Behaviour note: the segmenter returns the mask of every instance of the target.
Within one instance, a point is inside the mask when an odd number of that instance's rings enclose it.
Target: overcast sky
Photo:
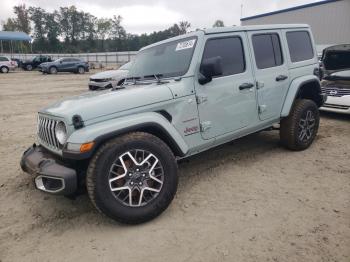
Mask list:
[[[218,0],[212,0],[210,1],[200,0],[126,0],[122,1],[118,0],[23,0],[0,0],[0,21],[4,20],[13,15],[12,5],[25,3],[28,6],[38,6],[51,11],[61,6],[66,6],[75,5],[79,9],[90,13],[98,17],[111,17],[114,15],[120,15],[124,18],[123,25],[128,32],[135,33],[148,33],[164,29],[179,21],[185,20],[190,22],[192,26],[191,29],[211,27],[215,20],[219,19],[223,20],[226,26],[231,25],[240,25],[241,5],[243,2],[243,17],[277,10],[290,7],[320,1],[318,0]]]

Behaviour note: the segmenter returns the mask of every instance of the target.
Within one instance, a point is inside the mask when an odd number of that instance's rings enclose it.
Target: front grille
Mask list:
[[[39,115],[38,118],[38,130],[37,128],[38,135],[40,142],[49,147],[53,149],[58,150],[60,149],[60,145],[55,135],[55,128],[59,121],[58,121],[42,116]]]
[[[349,106],[345,106],[341,105],[331,104],[325,103],[323,106],[323,107],[337,109],[346,110],[350,109],[350,108]]]
[[[90,81],[95,82],[107,82],[106,79],[96,79],[90,78]]]
[[[325,87],[322,87],[322,93],[324,93],[330,96],[341,97],[346,95],[350,95],[350,89],[345,88],[341,88],[329,86]]]

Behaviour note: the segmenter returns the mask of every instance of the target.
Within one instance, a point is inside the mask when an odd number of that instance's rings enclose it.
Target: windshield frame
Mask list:
[[[150,49],[166,45],[170,45],[176,42],[178,42],[178,43],[187,41],[195,39],[195,42],[192,48],[191,47],[192,51],[190,55],[188,64],[186,68],[182,71],[180,73],[178,72],[174,72],[178,74],[172,74],[166,73],[166,74],[159,72],[155,72],[154,74],[140,75],[142,76],[136,75],[128,75],[128,79],[133,79],[137,78],[141,80],[145,79],[145,76],[155,75],[162,79],[164,78],[165,79],[181,77],[185,76],[188,72],[191,66],[196,49],[197,48],[198,40],[199,39],[197,35],[187,35],[189,36],[178,38],[173,40],[169,39],[165,42],[161,42],[158,44],[156,43],[147,47],[141,49],[134,60],[132,65],[129,69],[129,73],[134,65],[137,63],[137,59],[138,55],[142,53],[144,51],[150,50]]]

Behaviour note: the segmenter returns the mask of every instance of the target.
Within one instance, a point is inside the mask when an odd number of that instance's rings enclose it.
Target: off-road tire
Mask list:
[[[94,206],[102,213],[119,222],[129,224],[137,224],[146,222],[158,216],[166,209],[173,199],[177,190],[178,181],[177,170],[177,162],[171,150],[162,140],[155,136],[148,133],[140,132],[132,132],[108,141],[100,147],[94,155],[89,164],[87,171],[86,182],[88,194]],[[147,150],[156,156],[162,164],[164,171],[164,180],[161,190],[156,198],[144,206],[136,207],[132,207],[124,205],[116,199],[109,187],[108,176],[110,167],[117,157],[127,151],[134,149],[143,149]]]
[[[8,73],[9,72],[9,68],[6,66],[4,66],[0,68],[0,72],[3,73]]]
[[[280,125],[280,138],[282,145],[291,150],[298,151],[304,150],[308,148],[312,143],[316,136],[319,126],[319,111],[317,106],[314,101],[306,99],[297,99],[294,103],[292,108],[288,117],[282,119]],[[315,121],[314,129],[310,138],[305,141],[300,141],[299,136],[299,126],[301,119],[308,111],[311,111],[314,117]]]

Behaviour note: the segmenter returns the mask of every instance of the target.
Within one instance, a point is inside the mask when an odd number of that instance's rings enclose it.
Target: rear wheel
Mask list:
[[[31,71],[33,70],[33,66],[31,65],[26,65],[26,70]]]
[[[3,66],[3,68],[2,66],[0,70],[1,72],[2,73],[8,73],[9,72],[9,68],[5,66]]]
[[[98,210],[110,217],[122,223],[134,224],[146,222],[154,218],[163,212],[171,202],[175,195],[177,188],[178,181],[177,172],[177,164],[174,155],[167,145],[160,139],[148,133],[134,132],[117,138],[106,143],[99,149],[90,162],[87,173],[87,189],[92,202]]]
[[[78,70],[77,70],[79,74],[84,74],[85,72],[85,71],[84,67],[78,67]]]
[[[319,113],[318,108],[314,101],[305,99],[299,99],[295,101],[295,102],[288,117],[281,120],[280,131],[280,136],[282,144],[289,149],[297,151],[307,149],[311,145],[315,138],[317,134],[319,126]]]

